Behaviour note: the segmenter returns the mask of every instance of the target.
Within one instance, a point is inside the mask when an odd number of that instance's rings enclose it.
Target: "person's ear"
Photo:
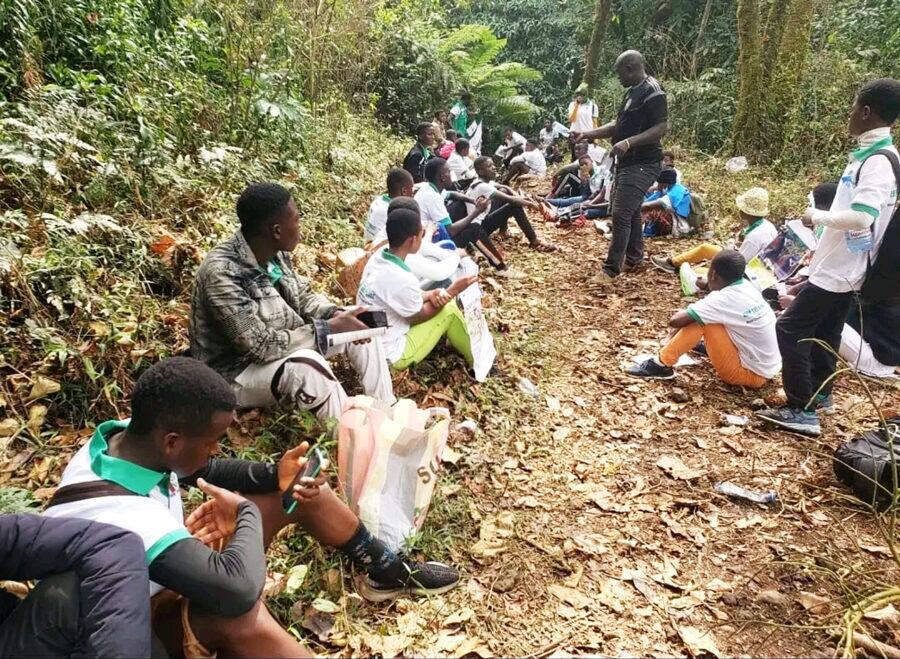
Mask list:
[[[179,449],[183,441],[182,437],[178,432],[171,431],[164,434],[162,439],[161,446],[164,453],[168,455],[178,452]]]

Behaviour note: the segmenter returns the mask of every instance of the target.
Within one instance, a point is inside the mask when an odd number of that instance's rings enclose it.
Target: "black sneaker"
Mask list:
[[[708,352],[705,344],[703,340],[702,340],[690,351],[703,357],[708,358]]]
[[[673,368],[660,364],[651,358],[639,364],[630,367],[625,370],[627,374],[634,377],[670,380],[675,378],[675,373]]]
[[[360,595],[370,602],[381,602],[391,600],[404,595],[438,595],[447,592],[455,587],[460,582],[460,576],[458,570],[446,564],[434,561],[424,562],[412,561],[407,558],[403,557],[402,562],[408,571],[407,577],[403,580],[398,580],[392,583],[380,583],[367,576],[358,579],[357,586]]]
[[[678,269],[676,267],[671,261],[671,259],[667,257],[651,256],[650,260],[653,266],[665,272],[672,274],[676,273]]]

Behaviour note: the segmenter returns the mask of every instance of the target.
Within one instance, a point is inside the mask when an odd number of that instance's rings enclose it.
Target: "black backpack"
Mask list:
[[[856,497],[879,510],[884,510],[891,504],[895,490],[900,484],[900,470],[897,465],[900,460],[900,416],[886,420],[894,452],[894,460],[891,459],[891,448],[888,443],[888,434],[883,428],[867,432],[839,446],[835,451],[833,458],[833,470],[838,479],[851,488]]]
[[[860,292],[862,300],[866,303],[888,302],[895,303],[900,302],[900,203],[897,203],[884,233],[882,241],[874,260],[868,260],[866,276]],[[869,155],[857,171],[855,183],[858,183],[859,175],[864,164],[869,158],[880,155],[887,157],[893,169],[898,190],[900,190],[900,161],[894,152],[886,149],[881,149]],[[871,229],[874,233],[874,222]]]

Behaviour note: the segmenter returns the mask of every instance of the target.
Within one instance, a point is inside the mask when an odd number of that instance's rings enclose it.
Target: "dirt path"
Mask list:
[[[841,499],[830,470],[829,446],[850,435],[871,412],[854,386],[839,388],[840,414],[828,421],[823,443],[787,434],[725,424],[722,413],[750,416],[753,399],[776,395],[776,387],[747,393],[718,383],[707,363],[680,370],[676,383],[636,381],[620,370],[635,354],[655,351],[669,315],[682,303],[673,278],[653,269],[623,278],[618,292],[600,297],[585,284],[599,267],[607,244],[588,228],[573,234],[553,236],[563,247],[558,255],[534,255],[522,245],[514,248],[515,261],[531,278],[520,282],[502,282],[499,291],[488,282],[491,323],[502,330],[498,340],[505,377],[462,392],[460,384],[431,382],[432,401],[456,400],[456,417],[471,416],[480,422],[475,438],[455,437],[451,446],[459,456],[439,494],[429,524],[449,528],[450,555],[466,569],[466,585],[444,599],[429,603],[400,603],[397,609],[376,614],[389,643],[400,643],[405,652],[547,656],[554,654],[657,655],[700,654],[803,655],[829,653],[832,642],[824,631],[842,610],[838,582],[852,583],[853,573],[889,569],[884,544],[865,514]],[[779,493],[780,503],[772,508],[734,502],[712,491],[721,479]],[[540,398],[532,399],[515,387],[522,375],[540,388]],[[404,618],[428,622],[411,637]],[[649,247],[658,251],[674,248],[667,240]]]

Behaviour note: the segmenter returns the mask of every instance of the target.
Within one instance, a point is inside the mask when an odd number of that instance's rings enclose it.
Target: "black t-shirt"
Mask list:
[[[403,163],[403,168],[409,172],[415,183],[420,183],[424,181],[424,167],[426,162],[435,156],[430,150],[417,141],[407,154]]]
[[[666,95],[660,84],[655,78],[648,76],[639,84],[626,90],[617,116],[613,139],[613,143],[632,137],[666,121],[668,112]],[[619,166],[658,163],[662,160],[662,147],[660,141],[631,147],[618,161]]]

